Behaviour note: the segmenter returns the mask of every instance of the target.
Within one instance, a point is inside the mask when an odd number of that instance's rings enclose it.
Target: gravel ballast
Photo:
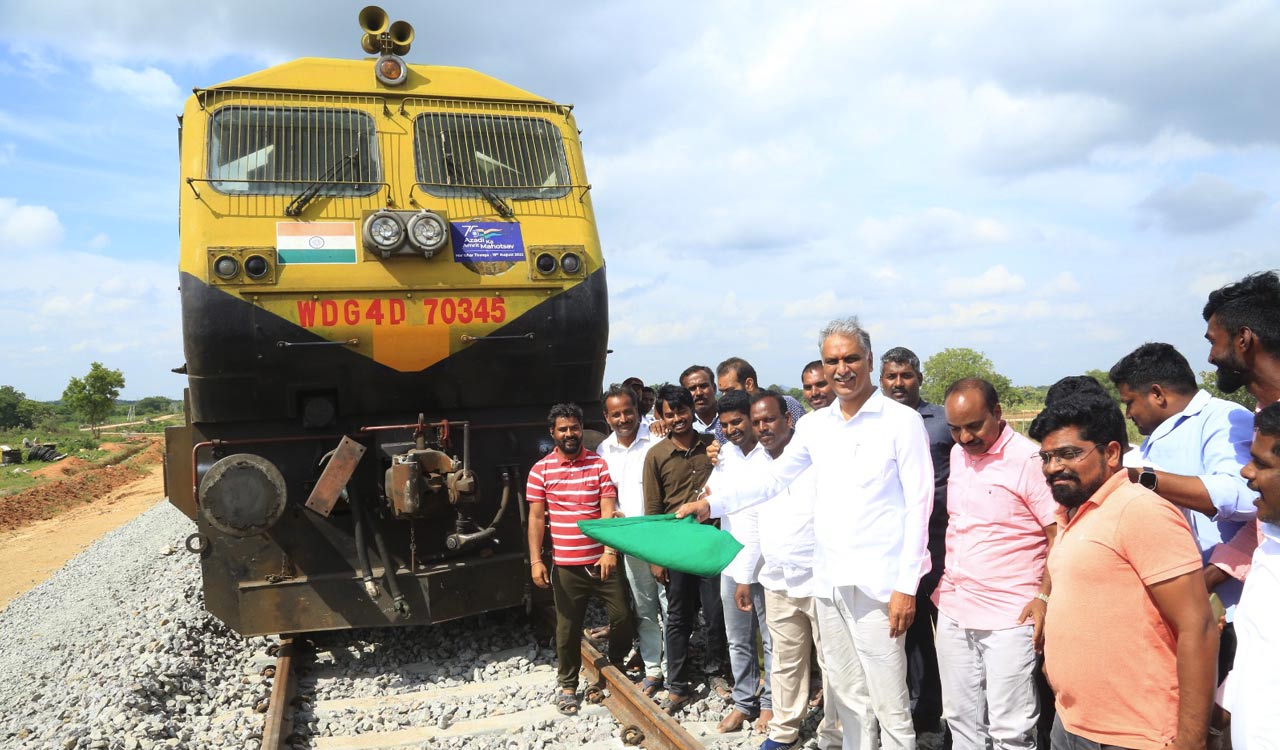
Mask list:
[[[13,601],[0,617],[0,750],[34,748],[114,750],[257,748],[271,682],[261,671],[274,663],[267,650],[276,639],[240,637],[203,610],[198,559],[182,547],[195,525],[173,507],[163,502],[97,542],[40,585]],[[329,737],[428,729],[438,735],[415,746],[518,750],[571,746],[620,747],[617,723],[603,710],[585,705],[581,716],[565,719],[548,710],[555,698],[554,650],[539,642],[521,613],[502,612],[430,627],[361,630],[311,635],[314,652],[300,678],[294,730],[311,746],[322,748]],[[729,710],[721,699],[703,697],[679,718],[698,734]],[[763,737],[744,732],[716,738],[718,747],[755,747]],[[482,720],[507,715],[521,726],[486,731]]]

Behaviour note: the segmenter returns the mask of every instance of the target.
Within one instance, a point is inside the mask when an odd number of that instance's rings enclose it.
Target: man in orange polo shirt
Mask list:
[[[1115,401],[1103,396],[1080,394],[1053,403],[1036,417],[1029,434],[1041,442],[1039,457],[1058,508],[1058,536],[1047,565],[1054,585],[1045,618],[1045,669],[1056,696],[1057,715],[1052,734],[1052,750],[1092,750],[1112,746],[1137,750],[1198,750],[1205,747],[1215,685],[1218,635],[1201,571],[1200,556],[1186,521],[1178,509],[1129,479],[1120,459],[1128,447],[1124,420]]]

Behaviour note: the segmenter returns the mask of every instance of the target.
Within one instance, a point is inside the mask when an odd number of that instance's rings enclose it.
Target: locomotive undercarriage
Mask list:
[[[424,429],[371,425],[351,430],[346,441],[338,435],[253,438],[249,426],[211,436],[212,426],[186,426],[194,450],[185,457],[169,453],[169,482],[175,482],[180,462],[199,479],[198,507],[189,508],[198,525],[187,546],[201,555],[206,608],[238,632],[247,635],[440,622],[485,611],[521,605],[528,593],[523,535],[523,470],[547,436],[541,420],[530,413],[528,422],[424,422]],[[215,468],[239,461],[249,455],[280,469],[286,496],[276,499],[268,482],[231,481],[220,491]],[[344,481],[337,459],[324,460],[342,441],[364,449]],[[338,471],[339,483],[330,508],[304,503],[325,486],[325,468]],[[511,456],[510,462],[462,460],[462,434],[472,456]],[[264,531],[253,525],[266,516]],[[443,425],[453,434],[440,439]],[[246,474],[258,469],[241,465]]]

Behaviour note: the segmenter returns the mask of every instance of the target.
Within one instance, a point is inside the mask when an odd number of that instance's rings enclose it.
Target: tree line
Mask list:
[[[107,368],[98,362],[93,362],[85,376],[71,378],[59,401],[43,402],[30,399],[21,391],[10,385],[0,385],[0,430],[29,429],[51,430],[70,421],[88,425],[97,437],[102,424],[127,417],[131,410],[136,419],[175,413],[181,410],[182,402],[162,396],[152,396],[133,401],[119,400],[119,391],[125,387],[125,378],[120,370]]]

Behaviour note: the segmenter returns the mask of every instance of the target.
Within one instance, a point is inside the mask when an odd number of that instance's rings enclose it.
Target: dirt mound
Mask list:
[[[32,476],[46,478],[57,478],[69,476],[80,472],[87,468],[92,467],[92,463],[74,456],[69,456],[60,461],[32,472]]]
[[[163,444],[158,440],[120,445],[121,450],[107,457],[103,465],[90,465],[69,476],[30,488],[16,494],[0,497],[0,531],[15,529],[34,521],[48,519],[67,508],[91,503],[118,487],[139,478],[149,466],[160,463],[163,456]],[[70,458],[40,470],[40,472],[58,468],[62,463],[73,460],[88,463],[79,459]]]

